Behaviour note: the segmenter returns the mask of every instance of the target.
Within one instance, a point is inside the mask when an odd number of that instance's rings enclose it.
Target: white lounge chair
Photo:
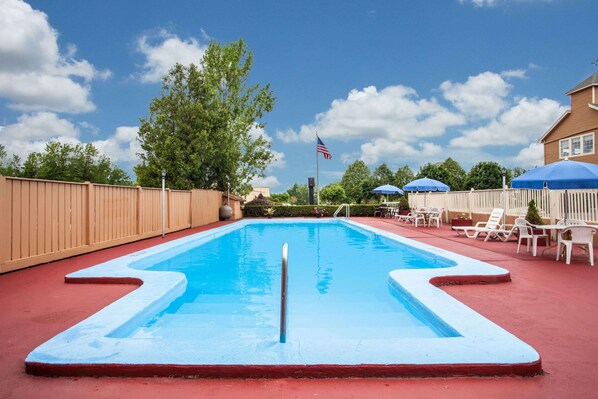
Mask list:
[[[452,229],[456,231],[459,235],[463,234],[467,237],[477,239],[479,235],[483,233],[486,234],[485,242],[492,238],[499,238],[499,233],[504,230],[502,227],[501,223],[504,212],[504,210],[500,208],[494,208],[487,222],[479,222],[474,226],[453,226]]]
[[[591,226],[575,225],[576,226],[569,227],[561,231],[559,235],[559,239],[557,247],[557,253],[556,260],[560,260],[561,245],[565,245],[566,255],[566,264],[570,264],[572,249],[573,245],[582,246],[587,246],[590,264],[594,267],[593,246],[593,238],[596,233],[596,227]],[[568,232],[570,233],[570,239],[566,237]]]

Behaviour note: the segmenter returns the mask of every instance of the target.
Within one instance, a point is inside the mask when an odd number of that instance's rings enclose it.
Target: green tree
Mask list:
[[[96,183],[126,185],[132,184],[127,173],[112,163],[107,156],[99,154],[98,150],[91,144],[84,144],[71,145],[52,141],[47,143],[44,152],[40,153],[34,152],[29,154],[22,168],[18,162],[19,174],[11,174],[15,176],[52,180],[80,182],[89,181]]]
[[[21,159],[17,155],[13,155],[9,158],[4,146],[0,143],[0,175],[7,176],[18,177],[22,177],[23,172],[23,168],[21,164]]]
[[[307,205],[309,201],[308,194],[308,189],[307,184],[301,185],[295,183],[292,187],[287,190],[287,193],[290,197],[289,202],[293,204],[300,205]]]
[[[461,191],[465,190],[465,181],[467,174],[466,172],[456,161],[449,157],[441,165],[447,170],[448,174],[448,180],[443,182],[448,185],[452,191]]]
[[[502,168],[497,162],[480,162],[472,167],[467,176],[465,184],[467,190],[472,188],[477,190],[490,189],[500,189],[502,185]]]
[[[394,183],[397,187],[401,188],[410,182],[414,180],[414,174],[410,167],[408,165],[404,165],[404,166],[398,169],[397,170],[394,176]]]
[[[527,172],[527,170],[523,168],[519,167],[515,167],[511,170],[512,176],[512,178],[515,178]]]
[[[271,110],[275,99],[269,85],[261,88],[259,84],[249,85],[248,80],[254,57],[242,39],[224,46],[212,41],[202,58],[199,67],[194,64],[186,67],[177,63],[163,79],[162,93],[159,98],[154,98],[149,106],[150,116],[142,119],[138,138],[141,143],[141,163],[135,167],[139,182],[144,185],[159,186],[161,177],[161,170],[166,170],[170,187],[182,189],[196,188],[226,190],[228,182],[232,191],[242,194],[250,191],[249,181],[256,176],[264,177],[264,170],[273,158],[268,140],[250,133],[265,126],[257,121]]]
[[[287,193],[281,193],[279,194],[273,193],[270,195],[270,199],[276,203],[289,203],[290,201],[290,195]]]
[[[383,185],[390,184],[394,185],[394,175],[391,170],[386,163],[383,163],[375,169],[372,175],[373,182],[377,187]]]
[[[333,183],[322,188],[320,192],[320,201],[325,202],[331,204],[341,204],[346,202],[346,195],[344,190],[340,183]]]
[[[367,165],[362,160],[357,160],[347,168],[340,183],[345,191],[348,201],[355,203],[361,203],[365,196],[364,188],[367,184],[368,188],[371,184],[370,179],[370,171]]]
[[[447,183],[450,179],[450,174],[448,170],[441,164],[435,164],[429,163],[420,168],[420,169],[417,175],[416,174],[416,179],[425,178],[425,177],[437,180],[443,183],[449,185]]]

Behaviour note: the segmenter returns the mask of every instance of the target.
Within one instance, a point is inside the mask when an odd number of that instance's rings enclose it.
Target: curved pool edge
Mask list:
[[[117,282],[142,285],[137,289],[78,324],[51,339],[30,353],[25,362],[27,373],[53,376],[80,375],[151,376],[250,377],[370,377],[490,375],[515,375],[530,376],[542,373],[540,355],[528,345],[450,296],[435,286],[450,283],[486,283],[511,281],[509,273],[504,269],[361,224],[349,221],[357,226],[442,256],[459,259],[459,266],[440,269],[410,270],[397,270],[390,272],[389,278],[405,289],[433,313],[461,332],[464,337],[451,341],[460,349],[467,348],[474,351],[486,351],[489,344],[495,347],[509,346],[522,356],[499,357],[499,361],[492,362],[482,356],[483,362],[463,355],[460,361],[448,362],[433,358],[428,365],[413,361],[413,353],[395,364],[182,364],[143,362],[110,362],[114,354],[99,354],[97,350],[113,332],[126,327],[130,319],[142,319],[169,303],[181,293],[186,282],[184,276],[171,272],[149,272],[128,267],[135,260],[165,249],[216,234],[223,234],[233,228],[238,228],[247,222],[241,222],[204,232],[167,243],[73,273],[65,277],[65,281],[78,283]],[[73,350],[91,348],[88,363],[78,363],[59,355],[69,352],[68,346],[74,334],[83,340]],[[497,335],[490,340],[478,337],[479,324],[488,332]],[[431,345],[423,357],[434,356],[434,348],[439,349],[438,345]],[[123,305],[126,310],[115,318],[112,310]],[[53,354],[48,346],[57,345],[62,348]],[[458,317],[451,313],[463,312],[465,308],[465,313]],[[128,264],[123,258],[129,258]]]

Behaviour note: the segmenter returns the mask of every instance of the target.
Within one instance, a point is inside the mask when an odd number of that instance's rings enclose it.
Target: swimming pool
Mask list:
[[[28,371],[52,369],[55,374],[72,374],[81,369],[93,374],[176,374],[269,376],[286,375],[313,375],[336,370],[335,375],[468,374],[472,367],[485,370],[473,374],[528,373],[539,368],[539,355],[526,344],[430,284],[429,280],[451,275],[501,276],[505,270],[350,221],[330,220],[314,222],[288,220],[284,221],[244,221],[168,243],[74,273],[69,278],[136,278],[144,282],[140,288],[34,350],[26,360]],[[282,242],[289,242],[289,307],[287,343],[278,343],[280,280],[280,249]]]

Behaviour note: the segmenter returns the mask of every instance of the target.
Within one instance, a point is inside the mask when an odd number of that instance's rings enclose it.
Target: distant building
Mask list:
[[[260,194],[264,197],[270,197],[270,188],[268,187],[254,187],[253,190],[249,194],[244,197],[246,203],[247,202],[251,201],[254,199]]]
[[[598,73],[595,73],[566,93],[570,98],[571,106],[550,128],[539,141],[544,145],[544,163],[549,164],[567,158],[578,161],[598,164],[598,154],[596,140],[596,135],[598,131]]]

